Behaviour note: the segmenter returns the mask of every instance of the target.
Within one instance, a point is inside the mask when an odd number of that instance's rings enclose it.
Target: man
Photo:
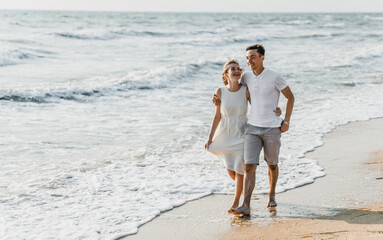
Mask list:
[[[242,78],[241,83],[248,86],[251,100],[251,108],[246,128],[244,149],[245,153],[244,194],[244,198],[242,206],[234,210],[235,213],[250,214],[250,205],[251,197],[255,184],[255,175],[256,169],[259,164],[260,152],[264,148],[264,158],[268,165],[268,174],[270,187],[269,196],[267,207],[276,207],[277,205],[275,198],[275,190],[279,172],[278,165],[281,133],[288,131],[290,119],[292,113],[294,102],[294,96],[284,79],[277,73],[263,66],[263,62],[265,57],[265,48],[258,44],[247,47],[246,52],[247,63],[252,71],[245,73]],[[280,92],[287,98],[286,112],[284,120],[276,116],[274,111],[278,105]]]

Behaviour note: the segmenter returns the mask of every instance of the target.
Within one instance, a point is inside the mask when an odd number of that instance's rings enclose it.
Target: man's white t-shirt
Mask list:
[[[248,123],[254,126],[259,127],[267,127],[269,128],[280,127],[283,119],[277,116],[274,111],[278,105],[280,93],[281,89],[282,90],[288,86],[286,82],[278,73],[266,68],[257,76],[251,71],[247,72],[242,76],[241,83],[247,86],[250,93],[251,100],[251,104],[250,113],[248,117]]]

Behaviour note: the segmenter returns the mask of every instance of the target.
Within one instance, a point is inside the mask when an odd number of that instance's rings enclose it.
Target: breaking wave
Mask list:
[[[210,61],[202,61],[198,63],[191,63],[183,65],[175,65],[163,67],[157,69],[145,71],[133,71],[121,76],[108,76],[96,77],[88,79],[84,79],[77,83],[69,82],[64,85],[64,86],[52,88],[16,90],[0,90],[0,101],[28,102],[39,103],[44,103],[53,102],[58,100],[89,101],[89,97],[97,97],[117,95],[123,95],[132,90],[150,90],[164,88],[177,81],[184,81],[188,79],[206,64],[208,65],[215,64],[223,64]]]

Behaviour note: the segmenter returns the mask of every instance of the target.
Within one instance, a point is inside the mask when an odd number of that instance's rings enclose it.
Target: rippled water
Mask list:
[[[321,136],[338,125],[353,121],[383,116],[383,14],[224,14],[68,12],[0,11],[0,125],[0,197],[1,219],[0,234],[7,239],[108,239],[135,232],[139,226],[164,211],[213,192],[232,192],[233,186],[221,164],[215,157],[203,150],[203,144],[207,137],[214,109],[210,99],[214,90],[223,84],[220,77],[223,64],[229,59],[236,58],[246,70],[245,47],[259,42],[266,47],[266,66],[281,73],[297,98],[289,132],[283,135],[281,153],[280,176],[277,188],[279,192],[313,182],[315,177],[322,176],[326,173],[316,161],[304,158],[304,153],[321,144]],[[265,192],[268,188],[265,164],[261,164],[258,171],[256,192]],[[282,99],[280,105],[283,109],[286,101]]]

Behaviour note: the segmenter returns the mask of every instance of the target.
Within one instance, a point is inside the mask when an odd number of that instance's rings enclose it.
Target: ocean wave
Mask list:
[[[367,83],[363,82],[350,81],[348,82],[341,82],[340,85],[348,87],[353,87],[357,86],[364,85]]]
[[[233,29],[229,27],[220,27],[220,28],[209,30],[200,30],[187,32],[191,35],[209,34],[220,34],[231,31]]]
[[[93,96],[97,94],[101,94],[99,90],[90,90],[78,89],[74,90],[58,89],[48,89],[44,91],[34,90],[28,91],[7,91],[3,92],[0,98],[0,101],[26,102],[41,103],[45,103],[50,102],[50,98],[51,99],[57,98],[56,99],[80,101],[84,97],[88,97]]]
[[[232,41],[237,42],[256,42],[268,40],[269,38],[266,34],[260,33],[257,34],[241,35],[231,38],[232,37],[224,39],[228,42]]]
[[[333,58],[329,61],[327,61],[327,66],[331,68],[347,68],[355,66],[359,66],[361,64],[365,64],[369,62],[374,63],[375,63],[377,59],[381,59],[383,56],[383,45],[377,45],[373,46],[367,45],[362,45],[353,48],[349,48],[349,49],[346,53],[342,54],[338,54],[338,56]]]
[[[151,37],[156,36],[158,37],[171,36],[175,33],[168,32],[152,31],[144,31],[130,30],[126,28],[115,28],[110,30],[106,29],[93,29],[79,30],[71,32],[62,32],[54,33],[54,35],[61,37],[73,39],[86,40],[110,40],[130,36],[135,36],[139,37],[146,36]]]
[[[382,21],[383,21],[383,17],[377,17],[366,15],[365,14],[364,19],[367,20]]]
[[[162,37],[169,36],[173,35],[175,33],[168,32],[164,32],[148,31],[132,31],[129,33],[131,33],[136,36],[158,36]]]
[[[59,33],[55,33],[56,36],[67,38],[85,40],[108,40],[116,38],[116,35],[111,33],[111,32],[99,30],[95,30],[89,31],[90,30],[86,31],[79,31],[71,33],[67,32]]]
[[[375,74],[377,75],[372,75],[367,78],[370,79],[372,84],[380,85],[383,84],[383,74]]]
[[[331,23],[325,24],[321,27],[326,28],[342,28],[346,25],[344,24],[346,23],[340,22],[336,23]]]
[[[174,42],[172,43],[175,44],[183,45],[200,46],[224,46],[228,44],[235,43],[256,42],[264,41],[270,38],[266,35],[262,33],[257,33],[259,34],[248,34],[238,35],[234,37],[232,36],[224,36],[216,35],[218,36],[213,36],[199,37],[201,36],[181,39]]]
[[[145,71],[133,71],[121,76],[108,76],[96,77],[75,82],[69,82],[62,86],[54,88],[35,89],[15,90],[10,90],[0,91],[0,101],[44,103],[53,102],[59,100],[80,101],[89,101],[91,97],[114,96],[120,93],[121,95],[132,90],[149,90],[165,88],[175,82],[189,78],[205,65],[217,64],[216,62],[212,61],[203,60],[196,63],[189,63],[182,65],[178,64]]]
[[[319,38],[336,37],[342,36],[345,34],[339,33],[321,32],[312,32],[314,33],[305,34],[295,35],[283,37],[280,38],[295,39],[306,39],[310,38],[312,39]]]
[[[337,58],[333,58],[332,60],[328,62],[329,64],[328,66],[332,68],[340,68],[351,67],[356,65],[365,64],[369,62],[370,61],[375,61],[378,59],[383,57],[383,45],[369,46],[364,46],[362,45],[357,48],[350,49],[347,53]]]
[[[10,43],[15,44],[21,44],[32,45],[36,45],[40,43],[37,41],[36,41],[29,39],[25,39],[19,38],[21,39],[15,39],[9,40]]]
[[[283,24],[290,25],[308,25],[312,24],[312,21],[310,20],[291,20],[293,21],[288,21]]]
[[[33,54],[26,50],[21,49],[16,47],[3,46],[1,47],[0,48],[0,67],[3,66],[12,65],[21,63],[27,59],[31,59],[39,56]]]
[[[362,61],[368,60],[376,58],[383,57],[383,45],[376,45],[378,46],[371,47],[367,47],[362,49],[362,48],[354,55],[353,60]]]

